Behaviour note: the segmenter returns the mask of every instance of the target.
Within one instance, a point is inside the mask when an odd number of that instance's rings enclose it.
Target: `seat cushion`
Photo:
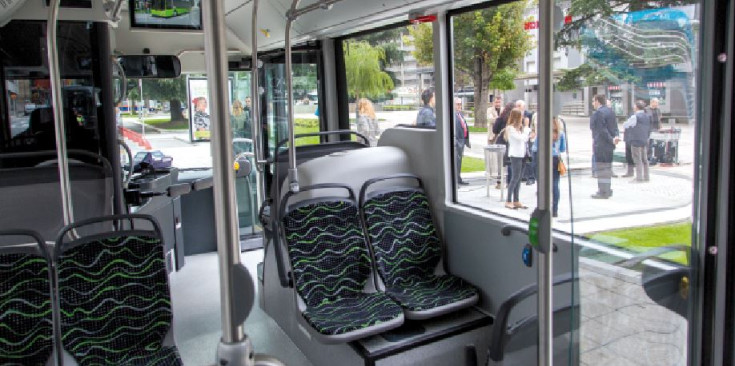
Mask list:
[[[45,258],[36,255],[19,253],[0,254],[0,365],[44,365],[52,354],[52,313],[50,287],[48,272],[48,265]]]
[[[303,316],[312,327],[320,333],[326,335],[334,335],[343,334],[353,331],[366,328],[395,319],[402,315],[402,309],[396,303],[383,293],[373,293],[322,301],[321,304],[309,307],[304,311]]]
[[[478,295],[477,290],[472,286],[460,278],[450,275],[436,276],[432,275],[420,280],[418,279],[412,282],[393,286],[386,289],[387,294],[404,308],[411,311],[421,311],[428,310],[458,302]]]

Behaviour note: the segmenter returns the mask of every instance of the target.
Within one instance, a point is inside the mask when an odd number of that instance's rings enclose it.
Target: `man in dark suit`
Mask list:
[[[455,98],[455,111],[454,115],[455,125],[455,148],[457,172],[457,182],[461,185],[467,185],[470,183],[463,181],[460,174],[464,149],[464,146],[471,147],[468,127],[465,119],[461,111],[462,103],[460,98]]]
[[[616,145],[619,141],[619,133],[616,118],[614,113],[606,104],[606,98],[603,94],[594,95],[593,104],[595,111],[591,117],[590,126],[592,130],[593,138],[593,148],[596,166],[596,174],[598,181],[598,191],[591,197],[597,199],[606,199],[612,196],[611,182],[613,153]]]

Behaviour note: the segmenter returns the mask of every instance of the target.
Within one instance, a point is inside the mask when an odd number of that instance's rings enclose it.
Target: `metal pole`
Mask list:
[[[71,196],[71,190],[67,155],[66,134],[63,113],[64,108],[62,95],[57,42],[57,24],[60,0],[51,0],[49,7],[49,13],[47,21],[47,49],[53,106],[58,165],[63,213],[64,224],[68,225],[74,221],[74,217]]]
[[[552,148],[551,127],[553,112],[553,82],[552,78],[553,60],[553,37],[554,27],[553,20],[554,0],[540,0],[539,5],[539,46],[538,50],[539,64],[539,71],[538,134],[538,196],[538,209],[546,214],[540,216],[540,220],[545,221],[539,223],[538,242],[548,250],[539,254],[538,277],[538,366],[551,366],[553,362],[553,314],[552,310],[553,290],[553,269],[552,265],[553,249],[551,230],[551,216],[549,212],[551,205],[552,168]]]
[[[213,160],[213,180],[214,186],[215,220],[219,259],[222,325],[223,331],[221,343],[232,344],[243,342],[245,338],[243,324],[234,324],[237,317],[236,300],[233,296],[234,278],[232,268],[240,264],[239,237],[234,182],[235,178],[231,163],[233,155],[232,144],[228,141],[229,115],[227,99],[229,95],[228,84],[228,67],[227,63],[224,10],[223,2],[215,0],[202,1],[203,23],[205,42],[205,55],[209,94],[211,98],[210,109],[211,148]]]
[[[252,144],[254,152],[254,166],[257,172],[263,172],[263,165],[267,162],[264,158],[264,154],[260,134],[261,129],[260,120],[260,103],[259,80],[257,45],[258,30],[257,21],[258,6],[259,0],[253,0],[252,23],[251,33],[252,37],[251,54],[251,125],[253,141]],[[265,201],[265,193],[264,180],[260,174],[256,174],[256,187],[258,199],[258,205]]]
[[[289,135],[289,168],[288,172],[289,180],[289,187],[292,192],[299,192],[298,175],[296,165],[295,138],[294,125],[293,99],[292,90],[292,57],[290,33],[292,22],[295,18],[296,10],[300,0],[293,0],[291,8],[287,15],[288,19],[286,24],[285,35],[285,59],[287,90],[287,99]]]

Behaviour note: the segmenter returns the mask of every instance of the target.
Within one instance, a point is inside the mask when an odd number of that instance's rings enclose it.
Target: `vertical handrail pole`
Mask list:
[[[293,101],[292,78],[292,57],[290,33],[293,21],[296,16],[296,11],[300,0],[293,0],[291,8],[287,15],[287,20],[285,32],[285,64],[286,70],[287,92],[288,123],[289,133],[289,168],[288,173],[290,190],[294,193],[299,191],[298,175],[296,165],[296,159],[295,142]]]
[[[553,362],[553,314],[552,310],[553,292],[553,285],[552,281],[553,273],[553,249],[551,230],[551,217],[549,213],[551,205],[552,168],[552,149],[553,85],[552,74],[553,62],[554,0],[539,0],[539,68],[538,73],[539,77],[538,126],[538,174],[538,209],[547,214],[541,215],[539,219],[546,222],[539,222],[538,242],[544,247],[549,248],[540,254],[538,269],[538,362],[539,366],[551,366]]]
[[[259,0],[253,0],[252,23],[251,34],[252,38],[251,53],[251,125],[253,141],[252,144],[254,152],[253,162],[254,167],[258,173],[256,176],[256,189],[258,200],[257,204],[260,205],[265,201],[265,192],[266,190],[264,177],[260,173],[264,171],[264,164],[267,163],[260,133],[262,127],[260,121],[260,97],[259,76],[257,42],[258,32],[257,19]]]
[[[228,141],[229,115],[227,99],[229,95],[228,82],[228,68],[226,52],[226,43],[224,8],[223,2],[216,0],[202,1],[203,26],[205,41],[205,56],[208,84],[208,90],[211,100],[210,107],[211,147],[213,162],[213,175],[216,233],[219,257],[221,301],[221,314],[223,333],[221,342],[225,344],[235,344],[245,340],[243,324],[235,324],[236,314],[233,267],[240,264],[239,239],[235,191],[234,186],[234,172],[230,165],[233,155],[232,143]]]
[[[74,221],[74,217],[71,196],[71,191],[67,153],[66,136],[66,131],[63,116],[64,109],[62,96],[60,71],[58,55],[57,35],[57,25],[60,0],[51,0],[49,6],[49,13],[47,21],[47,50],[50,82],[53,103],[52,108],[54,114],[55,132],[58,164],[64,224],[68,225]]]

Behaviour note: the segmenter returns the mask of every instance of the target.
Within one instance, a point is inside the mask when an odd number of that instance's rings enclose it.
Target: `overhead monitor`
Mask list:
[[[181,30],[201,30],[202,26],[200,6],[200,0],[129,0],[129,4],[132,28],[158,29]]]

